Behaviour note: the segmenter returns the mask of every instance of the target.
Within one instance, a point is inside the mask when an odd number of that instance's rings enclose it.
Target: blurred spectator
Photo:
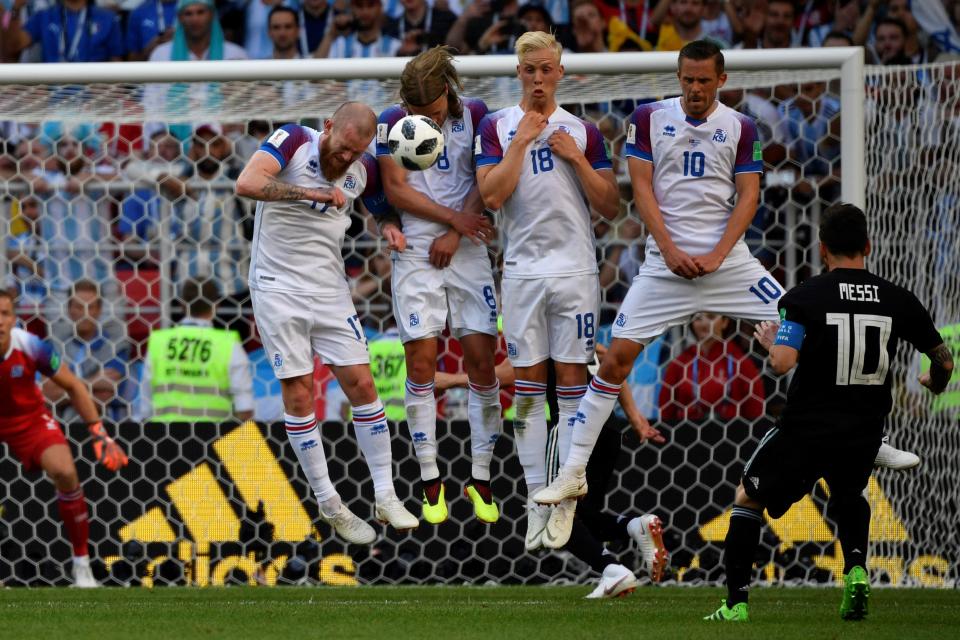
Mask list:
[[[238,131],[232,131],[228,134],[231,138],[234,149],[234,156],[239,162],[244,163],[259,149],[263,141],[273,130],[269,122],[265,120],[251,120],[245,123],[245,128]]]
[[[807,33],[806,44],[811,47],[818,47],[825,46],[825,38],[832,32],[838,32],[852,38],[860,20],[861,14],[859,0],[836,0],[833,16],[833,20],[810,28]]]
[[[41,46],[42,62],[92,62],[121,61],[124,55],[124,43],[119,16],[114,12],[98,7],[89,0],[62,0],[55,5],[32,14],[25,25],[21,25],[20,10],[27,4],[25,0],[14,0],[11,11],[5,14],[0,31],[0,40],[3,44],[3,51],[5,59],[15,59],[26,49],[38,42]]]
[[[314,55],[323,58],[352,58],[391,57],[396,56],[402,41],[383,33],[382,28],[384,19],[382,0],[350,0],[350,13],[341,14],[334,16],[333,26],[328,31]]]
[[[660,419],[671,423],[686,420],[697,422],[714,419],[728,421],[737,418],[755,419],[763,415],[765,394],[762,378],[757,367],[731,336],[733,322],[727,317],[709,313],[698,313],[690,324],[697,343],[690,346],[666,366],[660,394]]]
[[[824,37],[821,43],[821,47],[838,47],[853,46],[854,44],[852,37],[843,32],[831,31]]]
[[[177,22],[172,41],[157,45],[149,57],[150,62],[163,61],[210,60],[235,60],[248,58],[247,53],[243,48],[225,40],[213,0],[177,0]]]
[[[300,36],[301,50],[304,54],[311,53],[318,48],[327,30],[331,17],[336,11],[328,0],[302,0],[300,11]]]
[[[232,0],[231,5],[242,7],[244,30],[243,47],[251,59],[266,59],[271,58],[274,47],[269,31],[269,17],[275,8],[283,6],[296,10],[298,6],[297,0]]]
[[[572,17],[573,51],[580,53],[592,53],[607,52],[605,21],[597,5],[591,0],[575,0],[572,7]]]
[[[935,61],[940,50],[931,38],[922,31],[911,10],[909,0],[889,0],[887,6],[886,17],[901,21],[905,28],[905,41],[904,52],[912,64],[923,64]]]
[[[127,375],[128,347],[125,329],[122,323],[104,318],[103,302],[98,284],[89,280],[80,280],[73,285],[66,307],[66,318],[55,321],[51,328],[51,341],[73,373],[89,385],[92,396],[104,406],[104,415],[113,420],[126,419],[125,404],[122,400],[122,387]],[[78,416],[71,405],[69,395],[60,387],[48,379],[43,382],[43,392],[56,409],[55,415],[67,423],[77,420]]]
[[[787,48],[792,46],[793,28],[796,18],[796,9],[792,0],[768,0],[765,13],[763,14],[762,31],[756,32],[757,25],[754,19],[745,18],[743,40],[741,44],[742,48]],[[763,4],[754,0],[753,10],[756,11]]]
[[[426,0],[400,0],[405,12],[397,19],[388,18],[384,27],[384,33],[402,42],[397,55],[414,56],[427,49],[444,43],[448,33],[457,19],[456,15],[450,11],[440,8],[435,3],[432,7]]]
[[[299,50],[300,44],[299,40],[300,28],[298,12],[286,6],[278,4],[271,9],[267,21],[267,28],[269,39],[272,44],[272,51],[268,57],[275,59],[299,59],[304,57],[304,53]]]
[[[611,20],[617,19],[642,39],[653,45],[657,40],[659,22],[654,19],[654,6],[660,11],[660,20],[664,18],[669,7],[670,0],[611,0],[597,0],[596,5],[609,29]]]
[[[875,31],[875,49],[877,57],[880,63],[886,65],[905,65],[912,63],[906,52],[907,29],[902,21],[892,18],[881,18],[876,22]]]
[[[232,154],[231,144],[218,124],[203,124],[197,128],[191,140],[188,156],[195,170],[194,180],[189,183],[188,197],[178,204],[174,230],[178,250],[177,265],[179,278],[212,278],[220,287],[220,296],[242,300],[247,289],[246,282],[249,259],[249,243],[247,237],[253,233],[250,222],[234,193],[233,181],[238,173],[236,166],[228,162]],[[232,316],[238,315],[234,309]]]
[[[37,315],[41,306],[45,301],[47,293],[47,285],[44,277],[42,236],[40,224],[42,205],[36,196],[27,196],[15,202],[11,210],[10,227],[7,236],[6,247],[9,272],[3,283],[3,288],[14,292],[18,307],[30,309],[30,315]]]
[[[44,274],[50,291],[65,293],[76,281],[87,278],[99,283],[106,281],[111,271],[112,254],[109,246],[102,243],[109,237],[108,206],[98,207],[97,202],[101,195],[101,189],[91,163],[83,153],[81,142],[71,136],[65,136],[56,142],[55,152],[36,139],[21,146],[26,155],[20,165],[21,176],[30,182],[34,193],[43,200],[43,214],[40,220],[40,228],[45,245]]]
[[[723,43],[724,48],[730,47],[739,38],[743,31],[743,25],[732,2],[728,0],[705,0],[704,16],[702,26],[704,36],[718,43]]]
[[[656,49],[662,51],[679,51],[683,46],[692,41],[706,38],[703,28],[704,0],[671,0],[669,8],[669,19],[661,26],[657,42]],[[729,43],[717,42],[718,46],[729,46]]]
[[[495,54],[514,54],[513,46],[518,33],[523,28],[518,18],[518,0],[476,0],[466,7],[448,35],[447,44],[464,53]]]
[[[130,13],[127,19],[126,36],[126,44],[129,59],[135,61],[147,60],[155,48],[160,45],[171,41],[174,35],[177,19],[177,0],[146,0]]]
[[[165,130],[159,130],[151,136],[148,149],[143,158],[130,159],[123,169],[123,176],[128,180],[135,183],[133,193],[122,201],[117,233],[124,239],[134,238],[149,240],[155,236],[160,221],[162,200],[175,201],[184,194],[185,186],[183,179],[191,169],[182,155],[180,142]]]
[[[140,392],[134,417],[138,420],[164,422],[209,420],[222,421],[234,418],[245,420],[252,418],[254,407],[250,362],[242,347],[239,335],[232,331],[214,328],[212,323],[216,301],[221,297],[213,281],[189,279],[183,285],[180,296],[186,307],[186,316],[176,327],[152,331],[149,339],[140,385]]]
[[[839,169],[840,135],[840,104],[838,99],[826,93],[826,84],[822,82],[810,82],[800,85],[800,93],[780,104],[781,122],[781,138],[787,147],[789,159],[799,166],[803,179],[794,186],[794,194],[812,195],[818,191],[824,199],[831,200],[830,193],[836,190]],[[824,188],[830,189],[824,194]]]

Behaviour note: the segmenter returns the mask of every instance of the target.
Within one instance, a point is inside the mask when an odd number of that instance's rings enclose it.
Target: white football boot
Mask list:
[[[571,535],[577,502],[574,498],[569,498],[563,500],[554,507],[545,528],[543,535],[543,545],[550,549],[560,549],[566,545]]]
[[[899,471],[914,468],[920,464],[920,458],[916,454],[904,450],[900,450],[888,444],[888,438],[884,437],[881,445],[877,453],[874,463],[875,467],[887,468]]]
[[[321,510],[320,519],[330,525],[339,536],[349,543],[370,545],[376,540],[376,533],[372,527],[349,510],[346,505],[341,503],[336,513],[330,516],[325,515]]]
[[[624,597],[635,591],[638,581],[635,575],[625,566],[618,564],[612,564],[605,567],[598,585],[585,599],[596,599]]]
[[[541,505],[537,504],[531,500],[527,501],[527,529],[525,537],[525,549],[529,552],[535,551],[543,546],[543,537],[552,509],[550,506]]]
[[[631,520],[627,525],[628,534],[637,542],[642,554],[645,568],[652,582],[656,583],[661,580],[668,561],[669,555],[664,545],[662,536],[663,526],[659,517],[651,513]]]
[[[587,494],[587,485],[585,473],[573,474],[562,468],[555,478],[550,484],[536,492],[531,498],[539,504],[546,504],[555,505],[566,499],[580,497]]]
[[[90,565],[89,557],[84,556],[82,557],[74,557],[72,565],[73,583],[72,587],[81,588],[97,588],[101,586],[93,576]]]
[[[419,526],[419,521],[417,517],[407,510],[403,504],[395,494],[390,496],[380,497],[376,499],[375,515],[376,519],[384,524],[388,524],[398,531],[406,531],[415,529]]]

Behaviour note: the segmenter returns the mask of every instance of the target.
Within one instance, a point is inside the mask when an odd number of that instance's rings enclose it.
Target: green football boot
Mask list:
[[[844,589],[840,609],[840,617],[845,620],[861,620],[867,617],[868,611],[868,601],[870,592],[869,577],[865,569],[860,566],[854,566],[844,578]]]
[[[439,524],[447,520],[448,516],[448,509],[445,497],[445,489],[443,483],[439,483],[439,490],[432,491],[424,490],[422,510],[422,518],[431,524]],[[428,493],[436,493],[436,500],[432,503],[429,498]]]
[[[727,607],[726,600],[722,600],[721,607],[712,614],[702,618],[707,621],[734,622],[749,622],[749,617],[748,606],[747,602],[741,602],[736,604],[732,607]]]
[[[493,498],[488,486],[480,486],[472,482],[467,484],[464,490],[464,495],[472,502],[477,519],[485,523],[494,523],[498,521],[499,517],[499,510],[497,505]]]

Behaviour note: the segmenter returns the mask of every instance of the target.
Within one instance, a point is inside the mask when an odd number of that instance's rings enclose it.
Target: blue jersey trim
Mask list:
[[[774,344],[787,346],[799,351],[801,347],[805,334],[805,329],[803,325],[792,321],[784,320],[780,326]]]
[[[641,151],[634,148],[630,148],[630,146],[628,146],[625,151],[625,155],[628,157],[633,157],[638,158],[645,161],[653,162],[652,153]]]
[[[734,174],[741,173],[763,173],[763,161],[756,161],[750,163],[738,165],[734,167]]]
[[[476,166],[486,166],[498,164],[502,159],[494,156],[481,156],[476,158]]]
[[[258,150],[267,152],[271,155],[279,162],[281,169],[285,168],[287,163],[282,154],[282,153],[273,146],[267,143],[263,143]]]
[[[612,166],[612,161],[608,160],[603,160],[592,163],[591,167],[596,170],[612,169],[613,165]]]

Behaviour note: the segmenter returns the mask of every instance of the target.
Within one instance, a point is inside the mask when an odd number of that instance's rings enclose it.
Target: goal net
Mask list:
[[[470,471],[465,392],[456,388],[443,393],[439,447],[451,508],[450,522],[404,534],[386,532],[369,550],[345,546],[317,518],[317,506],[285,440],[279,387],[256,333],[246,284],[254,206],[234,194],[233,179],[272,129],[290,121],[316,126],[345,99],[363,100],[378,112],[395,101],[402,60],[269,63],[8,66],[0,71],[2,126],[0,220],[6,241],[0,260],[3,286],[16,290],[19,324],[53,343],[71,368],[90,383],[100,407],[130,455],[130,465],[114,475],[95,465],[85,431],[65,399],[48,388],[50,403],[70,438],[91,511],[91,541],[97,575],[110,584],[259,584],[556,583],[587,581],[590,569],[567,552],[524,553],[525,492],[508,413],[495,455],[493,488],[503,515],[492,527],[477,522],[459,491]],[[913,290],[928,307],[954,350],[960,339],[960,96],[955,66],[861,68],[856,50],[831,51],[730,52],[722,101],[756,118],[764,145],[762,204],[746,236],[751,250],[787,289],[820,271],[816,225],[823,208],[841,199],[866,205],[873,241],[872,270]],[[652,343],[627,379],[639,408],[667,437],[666,445],[640,444],[626,422],[603,456],[614,461],[605,505],[612,515],[655,512],[665,521],[672,560],[666,579],[680,583],[715,583],[722,578],[722,544],[741,467],[783,406],[785,386],[770,375],[744,321],[702,317]],[[956,582],[960,435],[956,430],[960,390],[956,385],[935,400],[914,382],[924,363],[905,351],[895,364],[895,409],[886,428],[893,444],[922,456],[921,468],[904,473],[880,470],[866,489],[872,507],[870,568],[876,580],[894,585],[952,585]],[[215,325],[238,330],[251,362],[256,422],[165,426],[148,422],[139,405],[143,357],[150,330],[175,324],[185,313],[182,284],[197,277],[217,284]],[[623,150],[626,120],[636,104],[676,94],[675,54],[617,54],[609,56],[569,56],[559,100],[568,110],[597,124],[609,145],[624,201],[617,222],[595,221],[603,300],[596,339],[607,343],[617,307],[643,259],[643,229],[633,209]],[[8,585],[63,584],[69,572],[69,554],[49,482],[22,469],[9,450],[0,449],[0,581]],[[765,525],[758,577],[765,582],[815,584],[836,581],[843,565],[824,485],[818,485],[784,517]],[[369,341],[391,339],[390,257],[370,220],[356,212],[342,248],[354,300]],[[346,420],[345,398],[327,369],[316,367],[316,393],[332,476],[346,503],[364,518],[372,516],[372,487]],[[519,96],[512,57],[460,60],[466,95],[483,98],[492,110],[514,104]],[[417,513],[418,470],[405,424],[391,425],[398,494]],[[617,532],[607,532],[608,546],[628,567],[641,568],[637,548]],[[445,336],[439,368],[462,371],[460,346]],[[382,375],[397,363],[374,360],[374,375]],[[777,302],[759,282],[756,295]]]

